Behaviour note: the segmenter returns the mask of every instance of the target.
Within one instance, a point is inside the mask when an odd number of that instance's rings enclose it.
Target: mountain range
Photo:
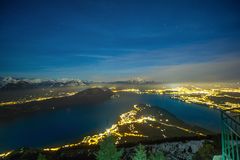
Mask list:
[[[69,79],[51,80],[33,79],[23,78],[5,77],[0,77],[0,88],[1,90],[22,89],[40,88],[57,87],[62,87],[79,86],[83,86],[87,84],[83,81],[78,79]]]
[[[85,81],[78,79],[45,79],[29,78],[25,78],[7,77],[0,77],[0,90],[28,89],[37,88],[48,88],[63,87],[67,87],[82,86],[101,83],[102,84],[111,84],[116,85],[120,84],[138,85],[151,84],[155,84],[158,82],[151,81],[147,81],[143,79],[139,78],[134,79],[130,80],[121,81],[103,82]]]

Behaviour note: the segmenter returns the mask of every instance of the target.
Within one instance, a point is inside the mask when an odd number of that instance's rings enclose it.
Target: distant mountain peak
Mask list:
[[[5,77],[1,77],[0,80],[0,88],[4,90],[13,89],[19,89],[34,88],[38,88],[53,87],[76,86],[86,85],[82,80],[76,79],[61,79],[57,80],[51,79],[46,80],[34,78],[23,78]]]
[[[130,80],[117,81],[111,82],[109,83],[118,84],[153,84],[158,82],[145,80],[143,78],[137,77],[135,78],[134,78]]]

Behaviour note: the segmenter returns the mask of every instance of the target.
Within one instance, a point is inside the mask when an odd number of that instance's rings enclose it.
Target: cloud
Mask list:
[[[233,59],[228,59],[212,62],[207,62],[191,64],[184,64],[167,66],[150,68],[148,69],[147,76],[152,79],[156,79],[161,81],[170,82],[196,82],[217,81],[239,81],[240,79],[240,70],[237,68],[240,68],[240,58],[235,57],[237,58]]]
[[[102,59],[108,59],[113,57],[108,55],[94,54],[77,54],[74,56],[79,57],[84,57],[89,58]]]
[[[98,79],[103,74],[102,79],[106,78],[115,79],[128,79],[132,77],[139,76],[158,81],[174,82],[197,81],[197,82],[204,81],[221,81],[240,80],[240,71],[237,69],[240,68],[240,51],[239,47],[236,42],[234,43],[230,43],[231,41],[227,39],[222,39],[204,43],[194,44],[173,48],[168,48],[148,51],[146,52],[127,54],[123,56],[118,57],[114,57],[107,59],[103,60],[99,65],[99,72],[94,75],[98,75]]]
[[[97,80],[106,81],[131,79],[133,77],[142,77],[150,80],[172,82],[199,81],[219,81],[240,80],[240,73],[238,68],[240,68],[240,47],[235,40],[233,44],[231,40],[226,39],[209,42],[194,44],[169,48],[163,48],[152,50],[132,50],[127,53],[121,54],[114,54],[115,50],[108,49],[113,52],[110,54],[101,54],[97,52],[94,54],[74,54],[65,56],[63,61],[59,61],[58,57],[52,57],[51,64],[60,63],[65,65],[50,65],[37,70],[36,69],[31,74],[30,71],[24,73],[26,74],[35,76],[35,75],[39,76],[59,78],[64,77],[78,77],[82,79]],[[23,72],[13,73],[15,75],[23,75]],[[79,60],[87,58],[86,63]],[[103,48],[104,52],[108,50],[107,48]]]
[[[208,42],[203,42],[195,44],[189,44],[182,46],[177,46],[169,48],[164,48],[138,51],[126,54],[120,56],[116,56],[106,59],[102,61],[101,65],[105,65],[109,66],[114,65],[118,62],[118,66],[125,68],[140,66],[142,67],[145,66],[145,67],[158,65],[159,66],[179,64],[194,63],[205,62],[227,57],[240,56],[240,52],[239,41],[234,41],[234,43],[228,39],[218,39],[220,40],[215,40]]]

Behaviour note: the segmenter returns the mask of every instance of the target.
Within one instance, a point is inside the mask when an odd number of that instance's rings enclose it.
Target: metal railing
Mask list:
[[[240,160],[240,108],[235,108],[233,109],[225,110],[221,111],[222,135],[222,160]]]

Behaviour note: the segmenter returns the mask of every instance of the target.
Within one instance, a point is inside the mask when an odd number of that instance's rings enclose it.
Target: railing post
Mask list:
[[[224,122],[223,115],[223,111],[221,111],[221,128],[222,132],[221,136],[222,142],[222,160],[225,160],[225,137]]]
[[[240,112],[238,112],[240,108],[239,107],[237,112],[235,107],[234,109],[226,110],[222,110],[221,113],[221,129],[222,153],[222,160],[240,160],[239,145],[240,147],[240,121],[239,123]]]

